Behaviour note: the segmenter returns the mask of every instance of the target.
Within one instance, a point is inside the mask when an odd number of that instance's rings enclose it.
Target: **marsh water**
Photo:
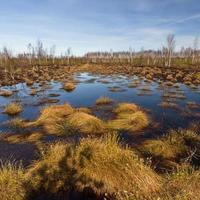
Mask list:
[[[14,86],[8,86],[0,88],[14,91],[14,94],[10,97],[0,97],[0,130],[2,134],[10,131],[9,127],[6,123],[13,118],[3,113],[4,106],[12,102],[20,101],[23,106],[23,111],[18,117],[31,121],[37,118],[42,108],[49,105],[62,104],[66,102],[75,107],[94,107],[96,99],[102,96],[106,96],[112,98],[116,103],[121,102],[130,102],[138,104],[141,108],[146,110],[149,114],[154,124],[158,124],[160,132],[173,128],[186,127],[192,122],[200,119],[200,87],[192,89],[185,85],[180,83],[176,84],[176,87],[172,86],[167,86],[159,81],[156,80],[152,81],[147,81],[141,77],[133,76],[129,77],[120,75],[107,76],[103,75],[95,75],[87,73],[75,74],[73,78],[77,81],[76,89],[70,93],[62,89],[62,83],[53,81],[44,83],[43,85],[36,83],[30,88],[25,83],[21,83]],[[31,89],[36,88],[38,91],[36,95],[30,95]],[[163,102],[173,103],[173,106],[164,106],[159,105]],[[137,81],[137,85],[130,87],[130,83],[135,81]],[[187,105],[194,105],[195,102],[195,106],[192,107]]]

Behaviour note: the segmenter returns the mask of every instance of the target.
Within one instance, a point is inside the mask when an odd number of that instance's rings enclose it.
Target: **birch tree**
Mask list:
[[[171,67],[171,63],[173,54],[175,47],[175,38],[174,34],[169,34],[167,37],[167,49],[168,53],[167,58],[168,56],[167,60],[168,58],[168,67]]]

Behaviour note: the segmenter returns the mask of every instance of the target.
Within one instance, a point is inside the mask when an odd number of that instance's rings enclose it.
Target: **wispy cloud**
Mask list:
[[[108,50],[111,48],[115,50],[126,50],[131,46],[136,49],[140,49],[141,47],[157,49],[164,45],[167,34],[174,33],[177,39],[177,48],[183,44],[190,45],[193,37],[200,34],[199,24],[200,14],[199,12],[200,8],[199,0],[128,0],[124,1],[120,0],[103,0],[99,1],[85,0],[46,0],[42,1],[38,0],[22,0],[20,1],[2,1],[0,9],[0,47],[6,44],[17,51],[26,49],[27,43],[40,39],[44,41],[45,45],[50,46],[56,43],[58,52],[66,50],[68,46],[71,46],[76,54],[83,54],[87,51],[100,50]]]

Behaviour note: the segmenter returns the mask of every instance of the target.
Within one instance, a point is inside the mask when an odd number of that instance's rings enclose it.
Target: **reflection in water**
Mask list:
[[[96,99],[102,96],[107,96],[113,99],[117,102],[132,102],[138,104],[143,108],[149,110],[153,120],[162,124],[162,129],[170,128],[185,127],[193,120],[198,119],[199,108],[192,108],[187,106],[189,102],[193,102],[200,103],[200,97],[199,88],[196,90],[192,90],[183,84],[175,85],[177,87],[171,87],[151,81],[150,83],[138,77],[114,76],[103,76],[91,75],[87,73],[77,74],[74,78],[78,81],[76,89],[72,92],[68,93],[62,89],[62,83],[56,82],[50,82],[43,85],[36,83],[32,86],[38,92],[34,95],[30,95],[33,89],[27,87],[24,83],[18,84],[15,86],[4,87],[1,89],[8,89],[14,91],[14,94],[10,97],[0,97],[0,131],[6,131],[7,128],[5,122],[12,118],[3,113],[4,106],[9,103],[15,101],[19,101],[23,104],[24,109],[20,116],[21,117],[28,120],[32,120],[38,117],[40,110],[45,106],[52,104],[62,104],[67,102],[76,107],[91,106],[95,104]],[[163,107],[159,105],[169,105]],[[173,107],[172,105],[178,105]],[[164,104],[160,103],[164,102]]]

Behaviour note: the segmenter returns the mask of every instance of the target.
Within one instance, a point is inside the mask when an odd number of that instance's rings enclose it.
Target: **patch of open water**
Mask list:
[[[0,89],[17,90],[11,97],[0,97],[0,131],[5,133],[8,129],[6,122],[13,118],[3,113],[4,106],[11,102],[20,101],[23,106],[23,112],[18,116],[27,120],[33,120],[37,118],[42,108],[48,105],[52,105],[52,103],[41,104],[46,99],[56,99],[60,100],[55,104],[62,104],[66,102],[76,107],[87,107],[94,106],[96,99],[102,96],[107,96],[118,102],[132,102],[137,104],[143,108],[148,110],[153,120],[161,124],[161,131],[170,128],[186,127],[193,121],[200,119],[200,88],[193,90],[183,84],[178,84],[179,88],[164,86],[161,87],[159,83],[155,81],[148,82],[136,76],[131,77],[121,76],[114,76],[94,75],[86,73],[82,73],[74,76],[78,83],[75,90],[71,92],[67,92],[62,89],[62,83],[58,82],[48,82],[45,88],[36,83],[33,86],[37,89],[41,90],[34,96],[30,95],[31,89],[25,83],[21,83],[14,86],[7,86]],[[164,108],[159,105],[164,99],[177,104],[177,108]],[[184,94],[185,98],[163,97],[163,94]],[[199,104],[199,108],[191,109],[187,107],[187,102],[195,102]],[[138,85],[134,87],[128,87],[129,84],[135,80],[139,81]],[[51,94],[57,94],[56,97],[50,97]]]

